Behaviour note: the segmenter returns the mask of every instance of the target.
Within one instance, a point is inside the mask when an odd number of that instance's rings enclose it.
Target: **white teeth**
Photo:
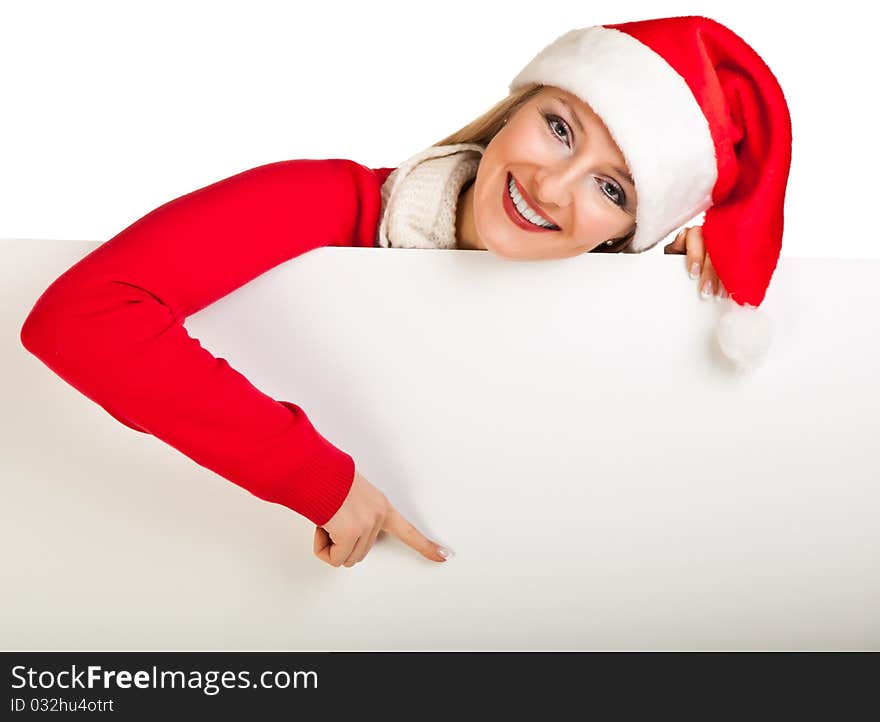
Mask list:
[[[542,217],[536,212],[524,201],[516,188],[514,181],[511,177],[508,187],[511,198],[518,211],[530,222],[540,227],[551,228],[555,228],[556,226]]]

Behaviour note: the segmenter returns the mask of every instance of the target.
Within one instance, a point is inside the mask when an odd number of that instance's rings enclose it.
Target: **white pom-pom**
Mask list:
[[[729,307],[718,323],[717,338],[720,348],[726,357],[736,364],[738,370],[742,371],[752,366],[763,357],[770,346],[773,334],[771,319],[759,309],[749,304],[741,306],[728,298]]]

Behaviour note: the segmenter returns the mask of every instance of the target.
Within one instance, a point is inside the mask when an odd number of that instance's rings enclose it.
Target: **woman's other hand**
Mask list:
[[[346,498],[332,518],[321,527],[316,527],[314,539],[314,553],[318,558],[334,567],[350,567],[363,560],[372,547],[380,531],[385,530],[395,536],[430,560],[440,562],[447,560],[440,552],[442,547],[427,539],[394,508],[382,492],[375,487],[356,471],[352,485]]]
[[[664,254],[686,254],[686,265],[691,279],[699,278],[698,289],[704,300],[714,295],[718,299],[727,298],[727,293],[716,273],[711,261],[705,249],[701,226],[683,228],[672,242],[664,247]]]

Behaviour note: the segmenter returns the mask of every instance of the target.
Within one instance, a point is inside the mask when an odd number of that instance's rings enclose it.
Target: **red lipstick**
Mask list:
[[[503,189],[503,206],[508,216],[516,225],[525,230],[535,232],[552,232],[558,230],[558,228],[550,228],[537,226],[520,215],[515,206],[509,192],[509,185],[512,175],[508,174],[506,182]],[[520,195],[530,207],[536,208],[530,201],[531,200],[514,178],[513,180]],[[552,219],[547,218],[545,219],[552,222],[557,225]]]

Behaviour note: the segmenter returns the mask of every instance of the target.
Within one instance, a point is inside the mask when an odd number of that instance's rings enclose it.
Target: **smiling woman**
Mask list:
[[[400,173],[411,173],[410,162],[427,163],[442,156],[451,181],[458,185],[454,247],[486,250],[513,259],[561,258],[584,252],[642,253],[705,210],[705,247],[733,302],[757,308],[763,298],[781,248],[783,202],[791,156],[791,129],[787,104],[772,71],[745,41],[720,23],[697,15],[582,28],[566,32],[539,52],[512,81],[509,95],[476,119],[401,166]],[[403,192],[397,179],[389,179],[388,195]],[[379,245],[397,245],[382,232]],[[451,153],[461,157],[460,167],[450,161]],[[748,117],[756,127],[745,133]],[[523,213],[511,215],[511,206]]]
[[[248,169],[163,204],[119,232],[56,279],[38,299],[21,329],[21,343],[58,375],[131,429],[152,435],[257,496],[300,513],[315,524],[314,554],[332,566],[352,566],[363,559],[384,529],[435,563],[450,555],[404,520],[384,495],[358,472],[353,458],[323,437],[298,405],[269,397],[186,333],[185,319],[283,262],[322,246],[492,250],[499,257],[517,260],[564,258],[587,252],[641,253],[705,209],[706,217],[701,238],[735,306],[761,303],[778,257],[782,231],[782,206],[790,159],[791,132],[787,106],[772,73],[745,41],[717,22],[701,17],[678,17],[571,30],[546,47],[513,79],[508,96],[467,126],[395,167],[371,168],[342,158],[283,160]],[[722,350],[735,360],[752,351],[742,318],[724,327]]]
[[[564,258],[599,249],[606,251],[624,251],[635,231],[637,194],[624,157],[601,120],[588,105],[560,88],[532,83],[499,104],[469,126],[435,145],[441,147],[451,143],[481,143],[483,133],[491,133],[474,179],[462,192],[458,209],[457,225],[459,248],[491,250],[497,255],[515,259]],[[542,233],[539,243],[531,236]]]
[[[781,86],[759,55],[740,37],[719,22],[700,16],[683,16],[569,30],[539,52],[513,79],[508,96],[469,124],[401,164],[382,185],[382,219],[377,241],[382,246],[476,249],[514,260],[565,258],[587,252],[643,253],[699,213],[707,212],[701,232],[684,236],[698,242],[701,258],[719,281],[719,297],[731,301],[718,327],[718,344],[740,370],[759,359],[769,346],[769,319],[754,312],[763,300],[781,251],[784,199],[791,159],[791,120]]]

